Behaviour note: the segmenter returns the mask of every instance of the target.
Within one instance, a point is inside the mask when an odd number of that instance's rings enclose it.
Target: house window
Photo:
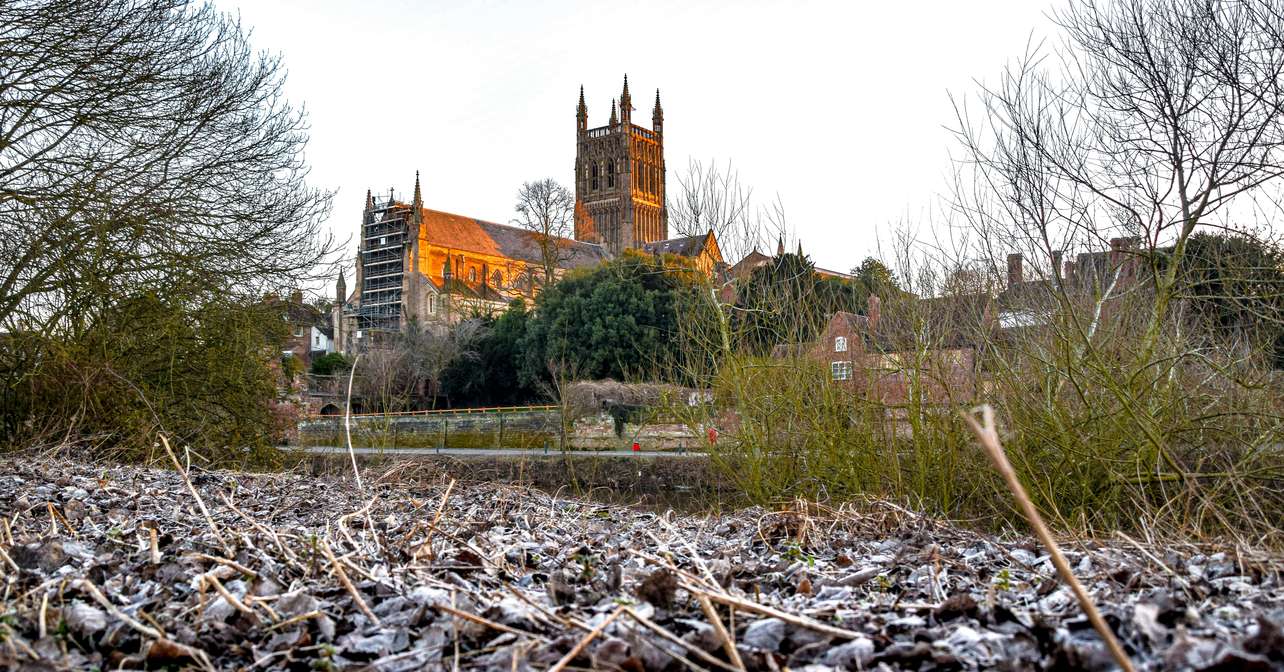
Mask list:
[[[846,352],[848,348],[847,338],[843,336],[839,336],[834,338],[834,352]]]
[[[296,326],[294,333],[295,337],[300,337],[304,336],[304,328],[301,326]]]
[[[435,295],[429,294],[427,297],[427,312],[430,314],[435,314],[436,310],[436,299]]]
[[[850,380],[852,372],[852,363],[848,361],[831,362],[831,373],[832,379],[836,381],[845,380]]]

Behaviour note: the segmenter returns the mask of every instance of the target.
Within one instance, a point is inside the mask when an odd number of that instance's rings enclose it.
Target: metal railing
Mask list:
[[[446,409],[377,413],[352,413],[351,418],[434,416],[439,415],[497,414],[529,411],[544,411],[561,409],[556,405],[532,405],[530,406],[510,406]],[[310,414],[303,417],[306,419],[343,418],[343,413],[338,414]]]

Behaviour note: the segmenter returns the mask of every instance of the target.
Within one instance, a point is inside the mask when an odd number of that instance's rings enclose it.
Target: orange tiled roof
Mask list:
[[[424,208],[422,212],[423,224],[420,233],[421,243],[467,252],[503,257],[535,264],[542,263],[543,258],[539,235],[532,231],[473,218]],[[564,249],[559,255],[559,267],[568,269],[595,265],[609,258],[609,254],[602,246],[559,237],[556,242]]]

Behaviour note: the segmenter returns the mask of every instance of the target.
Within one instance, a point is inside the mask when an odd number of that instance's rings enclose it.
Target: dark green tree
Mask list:
[[[520,373],[525,361],[522,343],[530,314],[523,299],[519,298],[513,301],[503,313],[496,318],[484,318],[484,334],[475,347],[478,356],[475,361],[455,360],[446,369],[443,380],[443,386],[452,406],[495,406],[530,404],[538,398],[539,392],[524,381]]]
[[[662,259],[630,251],[603,265],[571,273],[538,296],[522,345],[525,356],[522,380],[529,385],[549,382],[552,371],[560,371],[577,378],[594,379],[608,378],[625,379],[651,377],[666,369],[668,347],[676,332],[676,312],[682,301],[690,300],[698,286],[699,276],[686,265],[672,258]]]
[[[781,344],[801,344],[813,341],[830,317],[838,310],[864,314],[869,291],[859,284],[840,278],[817,274],[813,263],[806,255],[788,253],[778,256],[771,263],[755,269],[738,289],[734,326],[751,353],[762,355],[768,354],[774,346]]]

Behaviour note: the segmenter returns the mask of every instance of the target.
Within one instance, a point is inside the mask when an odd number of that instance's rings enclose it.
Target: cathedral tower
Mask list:
[[[577,146],[575,170],[575,239],[601,243],[613,254],[667,238],[667,210],[665,206],[665,170],[662,126],[664,118],[657,89],[651,130],[632,123],[633,107],[626,74],[618,108],[613,100],[609,124],[595,128],[588,128],[587,111],[582,86],[577,111]]]

